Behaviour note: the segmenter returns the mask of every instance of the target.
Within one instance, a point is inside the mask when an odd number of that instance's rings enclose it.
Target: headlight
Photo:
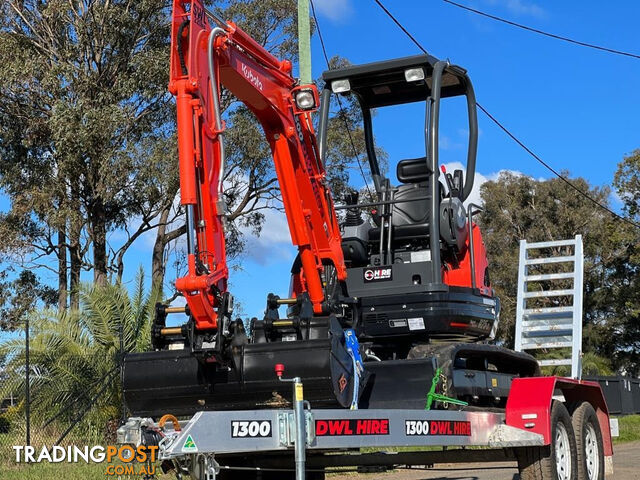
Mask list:
[[[331,83],[331,88],[334,94],[335,93],[342,93],[350,91],[350,83],[348,79],[345,79],[341,80],[336,80]]]
[[[404,71],[405,78],[407,82],[414,82],[418,81],[423,80],[425,79],[425,75],[424,70],[420,67],[416,68],[414,68],[408,69]]]
[[[297,107],[301,110],[310,110],[316,108],[314,95],[312,89],[303,89],[296,92],[295,99]]]

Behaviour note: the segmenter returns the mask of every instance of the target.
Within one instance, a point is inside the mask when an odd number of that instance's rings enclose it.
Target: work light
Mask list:
[[[423,80],[425,79],[425,75],[424,70],[420,67],[416,68],[414,68],[406,69],[404,72],[405,78],[407,82],[414,82],[418,81]]]
[[[342,80],[336,80],[331,83],[331,86],[333,93],[344,93],[350,91],[351,87],[350,88],[350,83],[348,79],[344,79]]]
[[[297,107],[301,110],[310,110],[316,108],[315,102],[315,98],[312,89],[302,89],[297,91],[295,95],[295,99]]]

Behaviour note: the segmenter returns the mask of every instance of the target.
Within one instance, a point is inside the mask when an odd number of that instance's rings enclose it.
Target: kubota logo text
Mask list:
[[[262,91],[263,89],[263,85],[260,79],[248,66],[241,62],[241,70],[244,76],[257,88]]]

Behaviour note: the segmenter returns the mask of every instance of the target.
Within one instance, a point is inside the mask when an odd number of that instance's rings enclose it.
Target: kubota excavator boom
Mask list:
[[[225,155],[223,139],[225,127],[221,119],[220,90],[223,86],[253,112],[261,125],[271,149],[293,244],[298,247],[300,260],[304,268],[303,289],[308,295],[315,314],[322,313],[324,296],[320,274],[325,265],[333,265],[340,282],[346,279],[340,234],[330,192],[327,187],[324,168],[320,162],[311,117],[318,105],[318,94],[315,85],[298,85],[291,75],[291,62],[278,60],[232,22],[224,22],[205,9],[198,0],[175,0],[173,8],[170,80],[169,89],[176,98],[181,204],[186,208],[188,273],[176,281],[176,287],[185,296],[196,332],[218,329],[221,319],[230,319],[233,302],[227,290],[228,269],[225,252],[224,226],[225,206],[224,197]]]
[[[153,352],[127,355],[124,362],[125,397],[132,411],[155,411],[165,408],[177,414],[186,414],[197,408],[223,409],[279,401],[273,392],[280,388],[277,378],[272,374],[275,360],[287,364],[289,373],[314,380],[305,384],[309,397],[320,404],[349,406],[359,389],[353,384],[357,373],[347,348],[342,325],[333,314],[334,307],[325,300],[327,270],[334,281],[345,282],[346,276],[339,227],[312,125],[311,114],[318,108],[319,98],[315,85],[299,85],[291,74],[291,62],[278,60],[232,22],[225,22],[204,8],[199,0],[173,0],[171,59],[169,91],[176,97],[181,205],[186,209],[188,273],[176,281],[176,288],[186,299],[186,309],[158,305],[152,331]],[[220,108],[222,86],[252,111],[262,127],[271,150],[276,174],[293,244],[298,247],[298,259],[304,271],[298,278],[295,298],[282,299],[269,294],[267,309],[277,316],[253,321],[250,342],[242,320],[233,318],[233,298],[226,288],[229,273],[225,253],[225,213],[224,190],[225,170],[224,129]],[[304,338],[271,343],[271,336],[283,326],[306,331]],[[189,316],[188,322],[180,327],[166,328],[166,315],[181,310]],[[282,303],[298,309],[300,313],[295,319],[277,319],[278,306]]]

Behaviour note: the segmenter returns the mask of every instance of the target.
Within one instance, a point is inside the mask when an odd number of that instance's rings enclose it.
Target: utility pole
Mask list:
[[[120,391],[122,404],[121,406],[122,410],[121,415],[121,425],[125,424],[127,419],[126,414],[126,404],[124,396],[124,336],[122,320],[121,321],[119,329],[120,353],[119,357],[120,377]]]
[[[298,0],[298,36],[299,58],[299,74],[301,84],[308,84],[312,83],[311,70],[310,31],[310,23],[309,0]]]

